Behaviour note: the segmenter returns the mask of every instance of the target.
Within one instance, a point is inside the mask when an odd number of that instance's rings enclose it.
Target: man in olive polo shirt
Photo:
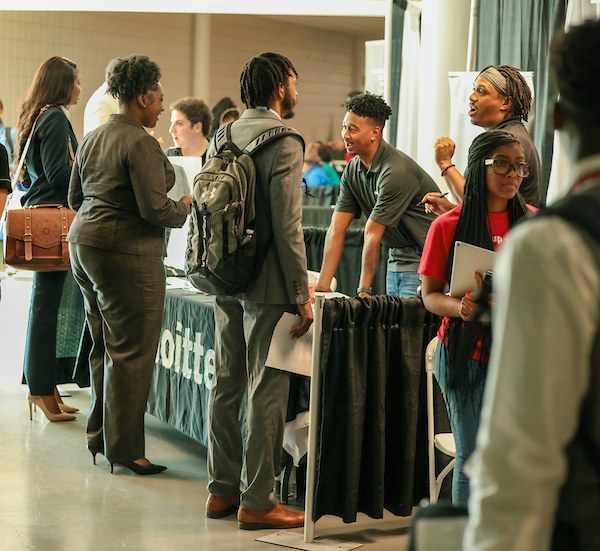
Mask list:
[[[369,217],[365,229],[360,278],[357,292],[358,296],[370,296],[372,283],[379,258],[381,243],[390,248],[388,262],[386,286],[388,294],[404,297],[415,296],[420,282],[417,271],[425,238],[429,227],[435,216],[426,213],[421,200],[425,194],[432,192],[439,193],[439,189],[432,179],[415,161],[386,142],[382,139],[383,127],[393,111],[380,96],[367,93],[349,99],[345,105],[347,112],[344,118],[341,134],[348,154],[356,156],[349,161],[341,180],[340,193],[326,237],[323,260],[320,277],[315,287],[316,291],[328,291],[343,251],[346,230],[354,218],[360,218],[362,211]]]

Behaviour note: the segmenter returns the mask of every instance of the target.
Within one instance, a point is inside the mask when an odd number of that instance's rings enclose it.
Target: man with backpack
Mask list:
[[[265,367],[266,357],[275,326],[284,312],[299,313],[303,320],[291,332],[292,337],[299,337],[307,331],[314,319],[309,299],[306,256],[301,219],[301,192],[304,142],[295,131],[288,132],[283,120],[293,116],[297,93],[295,88],[297,73],[291,62],[280,54],[266,53],[251,59],[243,69],[240,81],[242,98],[247,108],[242,117],[230,125],[230,141],[242,151],[267,130],[282,127],[284,131],[251,154],[256,173],[254,238],[257,246],[256,256],[263,262],[255,277],[243,291],[232,296],[216,293],[215,373],[209,401],[208,473],[210,494],[206,506],[206,515],[210,518],[222,518],[237,512],[239,527],[245,529],[302,527],[305,513],[286,510],[272,495],[275,473],[279,468],[289,387],[289,373]],[[239,412],[246,389],[248,398],[245,439],[243,444]],[[218,134],[209,147],[208,157],[215,155]],[[200,210],[206,208],[202,204],[195,207]]]
[[[551,48],[551,60],[560,94],[554,110],[554,124],[564,140],[572,166],[572,183],[569,195],[510,232],[495,267],[494,284],[497,305],[493,320],[493,345],[476,448],[472,458],[469,515],[463,549],[473,551],[599,550],[598,526],[600,522],[600,248],[600,130],[600,57],[589,53],[600,50],[600,22],[588,22],[559,37]]]

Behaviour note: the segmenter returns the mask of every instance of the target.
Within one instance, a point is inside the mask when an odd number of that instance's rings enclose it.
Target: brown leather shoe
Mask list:
[[[238,511],[240,500],[239,494],[230,498],[222,498],[209,494],[206,505],[206,515],[208,518],[219,519],[234,514]]]
[[[267,511],[252,511],[241,508],[237,512],[239,528],[249,530],[253,530],[269,528],[276,528],[281,529],[301,527],[304,525],[304,521],[305,513],[290,511],[279,504],[274,509]]]

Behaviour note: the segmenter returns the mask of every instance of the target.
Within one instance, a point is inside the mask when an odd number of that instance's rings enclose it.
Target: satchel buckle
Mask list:
[[[25,252],[25,261],[31,261],[33,257],[32,250],[32,245],[33,237],[31,229],[31,218],[30,207],[24,207],[25,221],[25,228],[23,236]]]

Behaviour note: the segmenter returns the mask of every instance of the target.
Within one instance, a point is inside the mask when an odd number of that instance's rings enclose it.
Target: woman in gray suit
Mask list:
[[[159,67],[145,56],[133,56],[118,61],[107,81],[109,93],[119,99],[119,113],[111,116],[108,122],[85,136],[77,153],[69,188],[69,205],[78,212],[68,234],[73,273],[84,295],[87,320],[93,342],[89,358],[92,382],[92,402],[87,424],[87,445],[95,460],[97,452],[105,455],[112,468],[116,462],[139,474],[153,474],[163,471],[165,467],[154,465],[145,457],[144,434],[144,415],[161,327],[165,294],[165,274],[163,259],[165,254],[164,227],[182,227],[189,212],[191,197],[183,197],[179,202],[168,199],[167,192],[174,184],[173,169],[156,140],[143,129],[155,126],[164,108]]]

